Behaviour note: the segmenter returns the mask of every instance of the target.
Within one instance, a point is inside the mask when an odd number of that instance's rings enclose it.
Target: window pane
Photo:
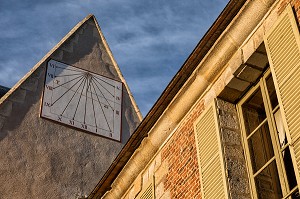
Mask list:
[[[245,126],[247,135],[249,135],[254,129],[258,127],[261,122],[266,118],[266,115],[262,97],[261,91],[259,88],[250,98],[250,99],[245,102],[242,106],[243,113],[245,120]]]
[[[275,161],[274,161],[267,166],[260,174],[255,177],[255,181],[258,197],[260,199],[278,199],[282,198],[282,193],[279,181],[278,173]]]
[[[278,101],[275,88],[272,76],[270,76],[272,75],[268,76],[266,80],[267,88],[269,96],[271,102],[272,108],[273,109],[278,105]]]
[[[293,196],[290,198],[295,199],[300,199],[300,196],[298,188],[291,196]]]
[[[249,150],[253,169],[253,173],[255,173],[261,168],[274,156],[274,152],[272,146],[269,130],[268,124],[267,122],[259,128],[248,140]]]
[[[290,151],[288,146],[282,153],[285,169],[289,186],[290,190],[291,190],[297,185],[296,176],[295,178],[294,167],[293,167]]]
[[[278,109],[274,114],[274,116],[276,127],[279,143],[281,148],[282,148],[287,144],[287,140],[286,133],[284,127],[282,118],[280,109]]]

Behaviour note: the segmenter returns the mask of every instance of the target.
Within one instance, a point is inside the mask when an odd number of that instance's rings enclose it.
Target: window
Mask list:
[[[290,146],[288,142],[286,132],[283,124],[283,120],[276,93],[271,72],[267,71],[259,81],[245,96],[237,105],[238,110],[241,121],[242,132],[243,141],[249,174],[254,198],[266,199],[295,198],[300,198],[290,152]]]

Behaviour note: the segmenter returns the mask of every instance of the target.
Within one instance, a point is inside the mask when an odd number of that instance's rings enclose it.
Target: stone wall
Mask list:
[[[197,119],[204,109],[204,101],[202,100],[195,106],[193,110],[188,116],[185,120],[174,133],[172,137],[162,149],[162,162],[167,162],[169,170],[165,180],[164,185],[165,191],[170,192],[171,198],[200,198],[200,179],[196,146],[195,140],[194,127],[193,125],[196,119]]]
[[[219,124],[224,155],[226,176],[228,181],[229,194],[231,199],[241,198],[245,199],[247,198],[251,198],[250,194],[249,183],[246,166],[242,143],[241,140],[241,132],[239,127],[239,123],[236,109],[235,105],[224,101],[217,98],[217,106],[219,118]]]

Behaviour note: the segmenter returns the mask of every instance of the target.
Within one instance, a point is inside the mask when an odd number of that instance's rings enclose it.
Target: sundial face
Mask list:
[[[44,91],[41,112],[41,116],[58,122],[70,126],[103,136],[112,139],[120,141],[121,127],[122,83],[106,77],[71,66],[54,60],[50,60],[47,65]]]

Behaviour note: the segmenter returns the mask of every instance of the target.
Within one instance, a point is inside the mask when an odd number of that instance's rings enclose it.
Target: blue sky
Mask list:
[[[80,21],[88,14],[95,14],[103,33],[144,117],[165,88],[205,33],[228,2],[228,0],[158,0],[154,1],[144,0],[52,0],[45,1],[40,0],[0,0],[0,85],[11,87],[21,78],[54,46]]]

